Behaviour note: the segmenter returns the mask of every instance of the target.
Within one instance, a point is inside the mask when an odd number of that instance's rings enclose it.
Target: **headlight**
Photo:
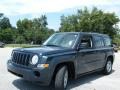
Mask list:
[[[31,63],[32,64],[34,65],[38,63],[39,58],[38,55],[34,55],[32,58]]]

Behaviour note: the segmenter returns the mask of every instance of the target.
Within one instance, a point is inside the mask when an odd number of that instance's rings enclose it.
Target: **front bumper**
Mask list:
[[[26,80],[36,82],[41,84],[42,85],[49,85],[51,80],[52,76],[50,73],[50,69],[49,68],[43,69],[41,69],[41,70],[37,68],[34,68],[30,69],[32,68],[27,68],[26,66],[26,68],[20,65],[18,65],[14,63],[10,60],[9,60],[7,64],[7,67],[8,71],[17,76],[21,77]]]

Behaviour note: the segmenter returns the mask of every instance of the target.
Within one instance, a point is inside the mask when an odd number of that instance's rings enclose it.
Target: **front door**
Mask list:
[[[79,74],[80,74],[88,72],[96,69],[95,65],[96,67],[95,63],[96,65],[96,51],[94,47],[93,46],[93,37],[89,35],[83,35],[81,38],[79,48],[77,55],[77,60],[78,64],[77,62],[78,68],[77,67],[78,71],[77,69],[78,73]]]

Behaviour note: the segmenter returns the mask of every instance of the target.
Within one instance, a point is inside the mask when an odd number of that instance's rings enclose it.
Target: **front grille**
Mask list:
[[[26,66],[28,66],[30,58],[30,54],[21,52],[13,52],[12,60],[14,63]]]

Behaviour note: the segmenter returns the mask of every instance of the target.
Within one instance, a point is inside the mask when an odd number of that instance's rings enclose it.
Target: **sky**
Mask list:
[[[16,22],[20,19],[28,18],[29,19],[37,18],[41,16],[42,15],[47,15],[48,27],[52,29],[58,30],[60,26],[60,17],[63,15],[67,16],[70,15],[77,13],[77,10],[80,9],[84,9],[84,7],[88,7],[86,8],[91,9],[94,7],[98,7],[96,8],[101,9],[105,12],[111,12],[109,13],[115,12],[115,13],[120,19],[120,0],[0,0],[0,13],[5,13],[3,14],[9,18],[12,25],[15,26],[16,26]],[[118,23],[118,24],[120,28],[120,23]]]

